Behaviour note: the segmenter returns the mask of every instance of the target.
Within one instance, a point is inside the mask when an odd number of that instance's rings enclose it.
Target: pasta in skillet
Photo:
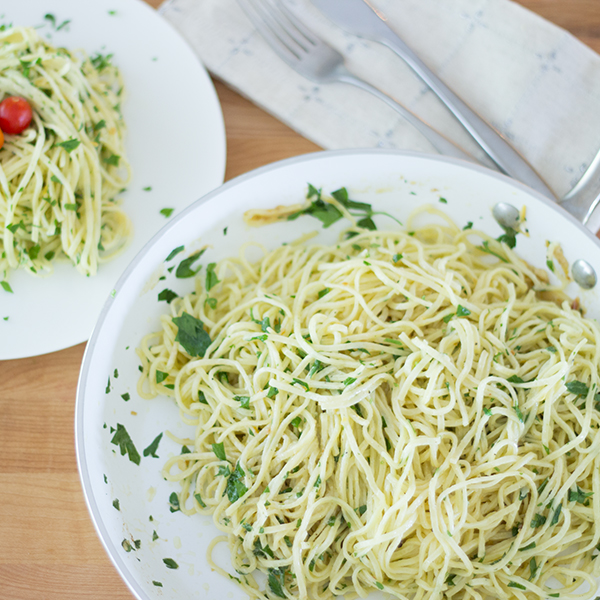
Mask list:
[[[600,537],[600,420],[598,387],[600,328],[574,308],[563,293],[549,285],[546,274],[528,265],[506,244],[449,222],[393,231],[353,230],[358,234],[335,245],[289,244],[264,253],[258,262],[249,262],[245,245],[238,256],[208,265],[193,294],[173,298],[160,330],[145,337],[138,350],[143,370],[137,391],[144,397],[171,396],[196,433],[164,467],[163,476],[182,485],[177,497],[182,512],[210,514],[229,542],[234,576],[251,598],[323,598],[364,596],[377,588],[401,599],[589,598],[595,595]],[[587,581],[590,592],[574,594]],[[550,289],[554,300],[541,299]]]

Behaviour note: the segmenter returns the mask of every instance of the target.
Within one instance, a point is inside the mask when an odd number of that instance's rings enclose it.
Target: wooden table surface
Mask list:
[[[77,470],[74,446],[74,410],[77,379],[85,345],[81,345],[40,357],[0,362],[0,599],[12,600],[130,600],[134,598],[111,564],[95,532],[85,504]],[[219,82],[215,83],[224,114],[227,137],[227,159],[226,180],[260,166],[283,158],[318,150],[316,145],[300,136]],[[595,50],[600,53],[600,0],[518,0],[521,4],[568,30]],[[155,8],[161,0],[148,0]]]

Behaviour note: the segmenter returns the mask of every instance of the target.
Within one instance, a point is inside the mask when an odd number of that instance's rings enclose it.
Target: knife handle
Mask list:
[[[452,142],[443,136],[407,109],[392,98],[370,84],[352,74],[344,67],[339,66],[337,70],[336,80],[353,85],[374,95],[396,111],[407,121],[417,129],[441,154],[465,160],[472,162],[476,162],[473,157],[466,153]]]
[[[556,196],[527,162],[501,135],[481,118],[447,87],[393,31],[387,28],[379,32],[378,40],[387,46],[408,64],[413,70],[431,89],[449,109],[488,155],[498,166],[502,172],[522,182],[546,196],[556,201]]]

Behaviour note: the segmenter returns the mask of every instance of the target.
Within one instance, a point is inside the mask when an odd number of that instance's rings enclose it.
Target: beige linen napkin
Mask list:
[[[503,133],[530,162],[560,197],[572,188],[600,148],[600,56],[565,31],[508,0],[372,0],[387,17],[391,26],[438,76],[486,120]],[[279,59],[257,33],[235,0],[169,0],[160,8],[163,15],[185,36],[209,71],[310,140],[327,149],[358,147],[399,148],[435,152],[427,140],[391,109],[367,93],[345,84],[316,85],[300,76]],[[308,0],[287,0],[289,6],[314,30],[347,56],[351,70],[393,97],[479,159],[483,154],[447,109],[396,55],[381,45],[347,34],[327,20]]]

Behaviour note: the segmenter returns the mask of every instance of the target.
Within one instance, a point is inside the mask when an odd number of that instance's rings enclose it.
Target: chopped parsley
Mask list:
[[[58,143],[55,145],[61,147],[69,153],[76,149],[80,144],[80,141],[76,139],[73,138],[60,143]]]
[[[226,461],[227,459],[223,443],[213,443],[212,445],[212,449],[215,455],[219,460]]]
[[[176,492],[172,492],[169,497],[169,509],[171,513],[177,512],[180,511],[180,505],[179,498]]]
[[[281,598],[286,598],[286,595],[284,591],[285,585],[285,579],[286,567],[280,567],[278,568],[269,569],[268,582],[269,587],[272,593],[277,596]]]
[[[173,249],[170,253],[165,260],[165,262],[167,262],[174,258],[175,256],[184,250],[184,246],[182,245]]]
[[[187,258],[181,261],[176,270],[175,274],[177,278],[190,278],[196,275],[200,271],[201,267],[200,265],[195,271],[192,267],[193,263],[199,259],[205,251],[205,249],[203,249],[197,252],[196,252]]]
[[[151,456],[155,458],[159,458],[156,454],[157,449],[163,434],[162,431],[151,443],[148,447],[143,450],[143,456],[148,457],[146,456]]]
[[[173,208],[164,208],[160,210],[159,213],[165,217],[168,218],[171,216],[175,209]]]
[[[164,558],[163,561],[166,566],[170,569],[178,569],[179,565],[173,559],[169,558]]]
[[[167,288],[163,289],[158,295],[158,301],[165,301],[169,304],[176,298],[178,297],[178,294]]]
[[[309,385],[305,382],[299,379],[295,378],[292,379],[293,383],[296,383],[304,387],[307,392],[310,390]]]
[[[176,336],[175,341],[179,342],[186,352],[193,357],[198,356],[203,357],[207,349],[211,343],[210,335],[205,331],[202,321],[183,311],[181,316],[172,318],[174,324],[178,327],[178,332]]]
[[[527,588],[523,585],[519,583],[512,581],[511,580],[508,584],[508,587],[516,588],[522,590],[526,590]]]
[[[216,266],[216,263],[210,263],[207,267],[205,286],[206,290],[209,291],[216,285],[220,282],[214,270]]]
[[[592,496],[594,492],[586,492],[580,489],[579,486],[576,486],[576,490],[569,490],[568,497],[568,501],[572,501],[588,506],[589,502],[588,498]]]
[[[546,517],[538,513],[536,513],[530,523],[531,528],[537,528],[545,524],[547,519]]]
[[[118,445],[122,456],[126,454],[128,455],[130,461],[139,466],[141,458],[132,440],[125,427],[121,424],[117,424],[117,428],[111,441],[111,444]]]
[[[248,490],[244,482],[244,476],[245,474],[238,461],[235,468],[228,477],[226,491],[229,501],[233,503],[246,494]]]
[[[588,395],[589,390],[588,386],[582,382],[576,380],[566,383],[566,387],[568,391],[580,397],[584,397]]]

